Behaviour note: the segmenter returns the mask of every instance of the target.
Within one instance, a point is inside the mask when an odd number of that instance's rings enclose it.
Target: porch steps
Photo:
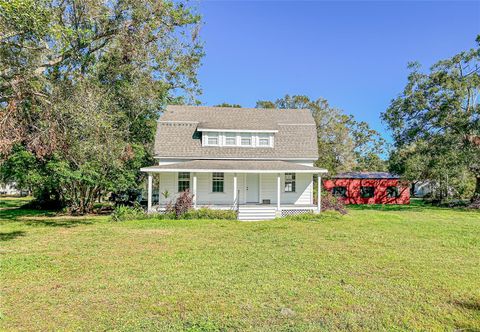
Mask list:
[[[244,207],[240,206],[238,213],[238,219],[244,221],[268,220],[274,219],[276,216],[276,209],[273,207],[252,206]]]

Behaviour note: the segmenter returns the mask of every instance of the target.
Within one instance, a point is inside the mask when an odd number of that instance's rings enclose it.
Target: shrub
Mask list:
[[[347,210],[344,203],[340,200],[333,196],[330,192],[326,191],[327,192],[322,192],[321,203],[321,207],[322,211],[330,210],[334,210],[337,211],[342,214],[347,214]]]
[[[116,207],[112,213],[111,216],[111,220],[116,222],[123,221],[140,219],[144,219],[148,218],[148,216],[145,212],[140,206],[136,205],[132,207],[121,205],[117,207]]]
[[[214,219],[233,220],[237,220],[237,215],[235,211],[231,210],[216,210],[208,208],[201,208],[197,210],[190,210],[181,216],[183,220],[184,219]]]
[[[478,198],[473,199],[468,207],[474,209],[480,209],[480,197],[476,197]]]
[[[175,202],[174,208],[176,217],[179,218],[191,209],[192,209],[193,203],[193,196],[188,189],[187,189],[179,195]]]

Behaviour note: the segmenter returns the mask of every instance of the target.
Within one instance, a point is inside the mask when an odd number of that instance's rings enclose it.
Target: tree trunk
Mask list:
[[[476,175],[476,184],[474,193],[472,198],[472,202],[475,201],[480,201],[480,175]]]

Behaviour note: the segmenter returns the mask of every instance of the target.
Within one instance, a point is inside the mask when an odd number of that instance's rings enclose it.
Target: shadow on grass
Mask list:
[[[432,210],[447,209],[449,208],[434,206],[420,199],[411,199],[410,204],[405,204],[401,205],[395,204],[359,204],[357,205],[353,204],[347,205],[348,209],[357,210],[367,210],[390,211],[412,211],[419,212],[427,210]],[[456,211],[462,211],[466,209],[456,209]]]
[[[0,241],[7,241],[12,240],[18,237],[25,236],[26,232],[22,231],[13,231],[11,232],[0,232]]]
[[[480,302],[472,300],[473,301],[457,301],[451,302],[455,305],[462,308],[475,311],[479,311],[480,313]]]
[[[361,204],[357,205],[351,204],[346,207],[351,210],[367,210],[390,211],[415,211],[419,212],[431,209],[435,209],[432,207],[417,206],[407,205],[393,205],[371,204]]]
[[[0,223],[5,222],[17,222],[27,226],[62,227],[69,228],[81,225],[88,225],[94,223],[91,221],[81,217],[59,216],[58,217],[55,211],[44,211],[20,208],[8,209],[0,210]]]

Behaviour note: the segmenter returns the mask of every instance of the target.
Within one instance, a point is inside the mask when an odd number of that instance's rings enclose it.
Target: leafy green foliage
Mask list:
[[[476,186],[473,197],[480,197],[480,108],[478,102],[478,97],[480,93],[480,47],[462,52],[449,59],[443,60],[433,65],[428,73],[421,72],[419,64],[415,63],[409,65],[411,72],[408,77],[408,82],[400,96],[393,100],[390,106],[382,116],[393,132],[397,150],[392,157],[392,167],[398,169],[400,163],[405,163],[402,172],[412,178],[421,179],[435,179],[446,182],[446,178],[457,178],[467,170],[476,178]],[[480,43],[480,35],[476,41]]]
[[[236,212],[232,210],[218,210],[207,208],[202,208],[194,210],[190,210],[181,216],[181,219],[194,219],[223,220],[236,220],[237,218]]]
[[[378,132],[370,128],[366,122],[358,122],[351,116],[346,114],[341,110],[330,106],[327,100],[320,98],[316,100],[312,100],[308,97],[303,95],[288,95],[275,101],[257,101],[256,108],[307,109],[311,110],[317,126],[319,158],[316,164],[320,167],[326,168],[333,174],[344,171],[359,170],[381,171],[386,167],[385,162],[379,157],[385,150],[385,141]]]
[[[177,1],[136,0],[100,2],[92,1],[15,0],[0,2],[0,143],[0,160],[4,162],[2,176],[33,188],[36,197],[42,196],[59,201],[75,213],[85,213],[91,211],[94,201],[108,193],[134,188],[143,180],[138,168],[152,162],[151,150],[158,116],[163,105],[182,102],[183,96],[192,101],[199,91],[196,74],[203,52],[198,39],[198,26],[200,18],[191,7]]]
[[[165,213],[146,213],[142,207],[138,206],[117,206],[111,215],[111,220],[116,222],[134,220],[179,220],[201,219],[204,220],[235,220],[238,218],[234,210],[217,210],[208,208],[192,209],[188,210],[184,213],[178,216],[173,212],[166,211]]]
[[[117,222],[121,221],[134,220],[139,220],[144,219],[145,215],[146,215],[144,210],[140,207],[119,206],[114,209],[114,210],[111,215],[111,220]]]
[[[237,108],[241,108],[242,106],[238,104],[233,104],[225,103],[226,102],[216,105],[213,106],[217,107],[228,107]]]

